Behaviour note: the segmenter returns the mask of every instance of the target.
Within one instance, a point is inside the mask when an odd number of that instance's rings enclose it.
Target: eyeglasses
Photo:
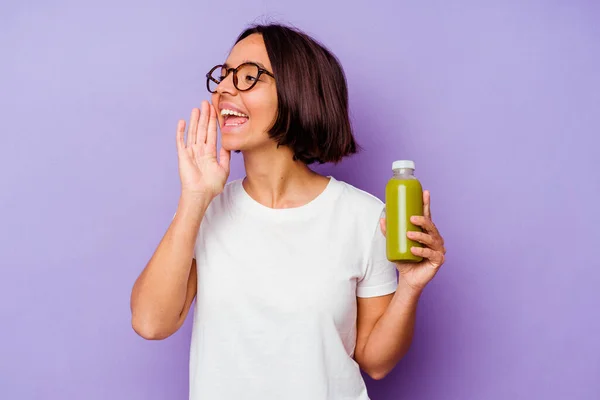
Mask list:
[[[253,88],[259,80],[260,76],[264,74],[268,75],[274,78],[274,75],[265,69],[254,63],[244,63],[235,68],[228,68],[223,65],[218,65],[214,67],[206,74],[207,82],[207,88],[210,93],[216,93],[217,86],[233,71],[233,82],[236,89],[240,91],[247,91]]]

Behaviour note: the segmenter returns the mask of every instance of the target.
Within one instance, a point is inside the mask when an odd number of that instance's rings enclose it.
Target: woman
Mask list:
[[[176,332],[183,323],[196,296],[190,358],[190,399],[312,399],[369,399],[359,368],[375,379],[382,379],[405,353],[410,345],[419,295],[444,261],[443,240],[430,219],[428,191],[424,193],[425,215],[413,221],[425,230],[409,237],[426,245],[411,252],[426,258],[419,264],[393,264],[385,258],[384,222],[380,218],[384,205],[380,200],[348,184],[313,172],[308,165],[314,162],[336,162],[357,151],[350,127],[346,82],[341,66],[331,53],[304,33],[281,25],[265,25],[252,27],[241,34],[224,64],[213,68],[207,75],[207,86],[212,95],[212,106],[206,102],[192,112],[185,140],[185,121],[179,121],[176,135],[182,191],[177,211],[171,225],[133,288],[131,301],[133,329],[145,339],[163,339]],[[231,151],[242,152],[247,177],[227,184]],[[222,131],[221,147],[217,158],[217,123]]]

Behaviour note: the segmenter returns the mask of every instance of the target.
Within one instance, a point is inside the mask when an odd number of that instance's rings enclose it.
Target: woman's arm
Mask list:
[[[357,314],[357,342],[355,352],[355,359],[363,371],[376,380],[384,378],[407,352],[412,341],[415,321],[417,303],[420,295],[400,285],[394,294],[369,298],[357,298],[358,307]]]
[[[154,340],[163,339],[171,335],[179,329],[184,322],[192,302],[196,294],[197,285],[196,276],[196,264],[193,258],[194,246],[201,221],[210,201],[200,198],[196,199],[181,197],[176,215],[149,262],[136,281],[133,287],[131,297],[132,327],[143,338]]]
[[[176,332],[183,323],[186,317],[197,290],[196,273],[196,265],[193,257],[195,243],[202,219],[212,199],[222,192],[230,171],[230,152],[221,148],[217,154],[217,118],[216,109],[206,101],[202,101],[201,110],[194,108],[191,113],[189,130],[185,136],[185,120],[178,121],[176,136],[179,172],[182,190],[176,214],[155,252],[133,287],[131,297],[132,326],[137,333],[148,339],[163,339]]]
[[[355,351],[355,359],[362,369],[375,379],[381,379],[387,375],[408,350],[412,341],[418,300],[424,288],[434,277],[445,260],[446,249],[444,245],[444,240],[431,218],[430,201],[430,194],[427,190],[423,192],[424,215],[411,217],[411,221],[422,228],[424,232],[409,232],[408,237],[421,243],[424,247],[412,247],[410,252],[424,259],[418,263],[409,263],[397,262],[396,266],[399,272],[398,287],[395,294],[371,298],[358,298],[357,323],[357,343]],[[385,221],[383,218],[380,222],[382,233],[386,234]]]

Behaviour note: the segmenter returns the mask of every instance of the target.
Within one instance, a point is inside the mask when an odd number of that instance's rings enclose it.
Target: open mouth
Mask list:
[[[221,115],[224,120],[224,126],[231,127],[235,127],[240,126],[247,122],[249,118],[248,115],[233,110],[227,109],[221,109]]]

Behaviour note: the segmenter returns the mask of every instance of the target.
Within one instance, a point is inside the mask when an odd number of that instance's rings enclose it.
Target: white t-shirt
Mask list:
[[[373,297],[393,293],[397,287],[396,266],[386,259],[385,238],[379,228],[379,219],[384,206],[379,199],[346,183],[331,178],[326,188],[316,199],[299,208],[274,209],[261,205],[249,196],[239,180],[227,184],[223,192],[212,201],[201,224],[195,247],[195,256],[197,260],[198,284],[190,353],[190,400],[369,400],[358,364],[353,359],[356,342],[356,297]]]

